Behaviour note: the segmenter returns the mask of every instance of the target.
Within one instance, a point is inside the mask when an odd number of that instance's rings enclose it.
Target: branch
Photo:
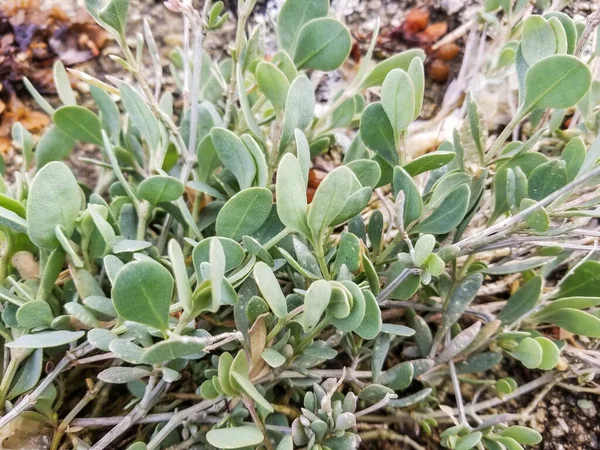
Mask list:
[[[23,397],[21,401],[9,412],[0,419],[0,429],[18,417],[22,413],[32,408],[35,404],[39,397],[43,394],[47,387],[51,385],[61,373],[70,367],[74,362],[76,358],[84,355],[94,350],[94,347],[86,341],[71,352],[67,352],[66,356],[57,364],[51,373],[47,375],[45,379],[41,382],[35,390],[29,394]]]
[[[151,440],[147,445],[147,450],[153,450],[159,448],[161,444],[171,432],[186,420],[194,420],[194,417],[200,414],[204,415],[206,410],[222,402],[223,398],[220,396],[213,400],[205,400],[191,407],[170,415],[168,421],[165,425]]]
[[[600,175],[600,166],[577,178],[570,183],[529,207],[515,215],[508,218],[494,225],[460,241],[456,245],[461,248],[461,254],[469,253],[471,249],[476,247],[478,242],[487,237],[505,231],[514,225],[524,221],[530,215],[541,207],[545,207],[564,195],[569,193],[573,190],[596,176]]]

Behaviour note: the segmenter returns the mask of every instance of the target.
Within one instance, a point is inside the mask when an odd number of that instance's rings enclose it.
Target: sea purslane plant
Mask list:
[[[512,450],[541,442],[540,433],[525,426],[528,410],[518,414],[488,413],[508,399],[570,379],[582,384],[592,382],[599,365],[596,338],[600,337],[600,263],[597,258],[600,152],[598,109],[600,83],[592,78],[599,50],[589,45],[598,17],[579,23],[560,11],[534,13],[525,1],[488,1],[470,24],[479,49],[478,77],[509,85],[505,102],[514,107],[510,122],[495,135],[467,85],[442,112],[459,114],[458,128],[434,151],[414,157],[408,143],[423,104],[425,86],[424,51],[415,48],[373,63],[379,24],[354,76],[317,115],[313,74],[338,70],[349,56],[353,39],[344,24],[330,15],[329,0],[285,0],[276,21],[277,51],[265,55],[262,28],[247,25],[257,0],[238,0],[236,35],[228,56],[214,62],[203,47],[204,38],[232,20],[222,2],[169,0],[165,7],[183,17],[184,48],[173,49],[170,61],[164,61],[147,22],[131,47],[127,30],[128,0],[85,0],[87,10],[120,46],[121,55],[109,55],[129,73],[131,82],[107,74],[102,80],[72,69],[71,73],[88,83],[96,108],[83,107],[60,61],[53,69],[59,104],[49,104],[27,80],[26,87],[54,124],[37,141],[18,123],[12,136],[23,156],[22,168],[0,188],[0,297],[5,366],[0,387],[1,427],[22,416],[49,425],[53,429],[51,448],[174,448],[356,449],[361,444],[361,420],[370,416],[413,421],[423,433],[437,433],[442,448]],[[94,146],[98,157],[84,160],[98,171],[95,184],[77,178],[64,161],[80,142]],[[328,151],[343,152],[343,163],[326,174],[308,202],[307,191],[313,158]],[[538,373],[519,387],[510,369],[521,365]],[[496,286],[511,294],[490,303],[489,292]],[[461,389],[468,383],[478,389],[468,404]],[[163,86],[163,70],[169,70],[177,86]],[[143,67],[145,53],[150,55],[152,70]],[[408,436],[395,437],[420,449]]]

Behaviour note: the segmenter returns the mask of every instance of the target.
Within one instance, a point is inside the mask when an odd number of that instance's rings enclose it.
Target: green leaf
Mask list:
[[[14,212],[5,208],[0,206],[0,225],[4,226],[19,233],[27,233],[27,223],[24,219]]]
[[[374,295],[369,291],[362,291],[365,299],[365,315],[359,327],[354,330],[354,332],[364,339],[370,340],[371,339],[375,339],[380,332],[382,327],[381,311]]]
[[[228,200],[219,212],[216,221],[216,228],[218,236],[227,237],[239,242],[244,235],[250,235],[259,229],[267,219],[271,211],[272,203],[272,194],[269,189],[258,187],[245,189]]]
[[[558,293],[555,297],[559,298],[581,296],[586,296],[592,293],[596,293],[600,292],[600,262],[596,261],[586,261],[581,264],[563,280]]]
[[[48,131],[47,130],[37,144],[35,153],[36,157],[36,163],[38,170],[51,161],[59,161],[64,159],[70,155],[73,149],[75,143],[73,139],[67,136],[57,127],[51,127]]]
[[[336,257],[334,265],[334,271],[337,273],[344,264],[351,272],[356,272],[360,267],[361,259],[360,255],[361,249],[360,239],[355,235],[351,233],[344,233],[342,236],[336,253]]]
[[[270,412],[274,412],[273,406],[268,402],[250,381],[248,378],[238,373],[232,371],[231,373],[232,377],[236,380],[246,394],[250,396],[260,407]]]
[[[61,101],[64,105],[75,105],[77,104],[74,92],[71,87],[69,79],[66,71],[64,65],[61,60],[57,59],[54,64],[53,69],[53,73],[54,81],[56,88],[58,94]]]
[[[523,57],[529,66],[531,66],[541,59],[556,54],[557,42],[555,34],[551,26],[546,19],[538,15],[531,15],[524,20],[522,28],[521,49]]]
[[[256,165],[250,152],[241,139],[230,131],[223,128],[212,128],[210,135],[219,158],[225,167],[234,174],[241,189],[243,190],[250,187],[256,175]]]
[[[54,331],[32,334],[23,335],[11,342],[5,343],[5,346],[11,348],[30,348],[34,349],[39,348],[47,348],[56,347],[68,344],[79,339],[85,335],[84,331],[73,332],[60,330],[62,331]]]
[[[480,273],[472,273],[457,283],[450,293],[444,307],[444,312],[442,320],[442,326],[440,329],[444,331],[442,335],[457,321],[476,296],[478,291],[482,284],[484,276]]]
[[[265,96],[271,102],[277,114],[278,113],[282,112],[285,106],[290,84],[284,73],[274,65],[268,62],[263,61],[258,64],[255,75],[258,86]]]
[[[535,256],[524,260],[517,260],[502,264],[494,265],[481,270],[485,273],[493,275],[502,275],[515,273],[524,271],[539,267],[553,260],[554,257]]]
[[[216,429],[212,429],[206,434],[206,438],[209,444],[219,449],[235,449],[245,447],[252,447],[254,448],[261,444],[265,438],[262,432],[257,428],[253,426],[242,426],[240,427],[236,427]]]
[[[528,226],[535,230],[539,232],[544,232],[548,230],[550,225],[550,218],[548,213],[544,207],[538,207],[533,213],[529,214],[525,220]],[[535,200],[524,198],[519,205],[519,209],[522,211],[532,206],[537,203]]]
[[[508,325],[513,323],[535,307],[542,292],[543,280],[541,276],[537,276],[532,278],[519,288],[515,293],[511,295],[502,311],[496,317],[501,320],[503,325]]]
[[[192,292],[184,256],[181,247],[176,239],[171,239],[168,244],[168,255],[171,262],[177,293],[177,297],[186,312],[190,313],[193,309],[192,302]]]
[[[159,364],[164,362],[182,358],[186,358],[201,353],[206,345],[194,341],[184,336],[182,337],[172,337],[167,340],[159,342],[144,350],[142,357],[142,362],[149,364]]]
[[[271,367],[276,368],[281,366],[286,363],[286,358],[282,354],[275,350],[271,348],[266,348],[261,355],[262,359]]]
[[[425,58],[425,53],[420,49],[412,49],[397,54],[385,60],[378,63],[364,79],[361,84],[361,89],[365,89],[374,86],[381,86],[389,72],[395,69],[401,69],[407,72],[413,59],[418,58],[423,61]]]
[[[56,126],[67,136],[73,139],[102,146],[103,142],[101,131],[101,123],[97,115],[88,109],[80,106],[64,106],[55,111],[53,116],[53,120]]]
[[[206,308],[202,307],[203,311],[205,308],[214,313],[219,309],[223,299],[223,290],[225,279],[225,256],[222,245],[218,239],[215,239],[210,241],[209,256],[209,260],[210,268],[209,273],[211,285],[211,291],[212,297],[209,306]]]
[[[440,206],[428,217],[413,228],[413,232],[437,234],[444,234],[449,232],[458,226],[467,212],[470,198],[470,188],[465,184],[458,187],[451,192]]]
[[[115,102],[107,92],[95,86],[90,86],[90,91],[100,111],[101,121],[103,127],[109,134],[112,139],[116,141],[120,132],[121,124],[121,115],[118,107]]]
[[[307,237],[311,236],[307,221],[307,201],[304,180],[299,163],[295,156],[288,152],[281,160],[278,166],[276,184],[276,195],[279,200],[276,204],[279,218],[284,225],[295,232],[300,233]]]
[[[522,112],[528,112],[537,109],[553,108],[564,109],[574,105],[583,98],[590,88],[591,84],[591,74],[587,66],[578,59],[569,55],[554,55],[542,59],[531,66],[525,76],[525,97],[520,108]]]
[[[400,408],[409,406],[417,403],[423,400],[429,396],[432,391],[432,388],[425,388],[413,394],[399,399],[395,399],[390,401],[390,406]]]
[[[10,391],[7,395],[7,399],[11,400],[28,391],[36,386],[41,376],[43,363],[43,349],[36,349],[27,359],[24,365],[22,365],[16,375]]]
[[[113,247],[113,253],[117,254],[124,253],[132,253],[139,252],[148,248],[152,246],[151,242],[139,240],[133,240],[125,239],[117,242]]]
[[[455,449],[458,450],[467,450],[471,449],[480,443],[482,437],[482,433],[478,431],[472,433],[458,438]]]
[[[545,314],[565,308],[580,309],[585,309],[600,305],[600,297],[565,297],[557,300],[553,300],[532,317],[539,318],[545,316]]]
[[[552,17],[557,18],[562,25],[566,36],[567,42],[567,47],[566,52],[569,54],[573,54],[575,50],[578,38],[576,26],[573,20],[568,15],[563,12],[556,11],[552,11],[544,14],[544,18],[551,20]]]
[[[82,198],[82,193],[77,181],[69,168],[61,162],[51,162],[38,171],[32,182],[27,203],[27,223],[29,237],[33,243],[40,247],[51,250],[58,246],[59,242],[55,234],[56,227],[60,226],[67,237],[71,236],[75,228],[75,222],[79,215]]]
[[[95,19],[99,21],[101,25],[109,27],[116,32],[118,36],[124,38],[125,32],[127,15],[129,6],[129,0],[110,0],[107,2],[96,0],[85,0],[86,8]]]
[[[314,69],[324,71],[332,71],[338,68],[344,63],[350,52],[352,43],[350,34],[347,28],[339,21],[335,19],[327,17],[313,19],[303,25],[299,33],[294,53],[294,62],[299,69]]]
[[[413,120],[415,105],[415,90],[411,79],[407,73],[401,69],[394,69],[386,76],[381,89],[381,98],[383,108],[394,130],[396,136],[399,136],[401,132],[405,131]]]
[[[344,202],[339,199],[346,199],[350,194],[355,177],[351,170],[344,166],[340,166],[330,172],[320,184],[316,191],[307,217],[308,225],[312,233],[313,240],[316,242],[321,242],[325,230],[342,210],[344,206]]]
[[[561,328],[574,334],[591,337],[600,337],[600,319],[584,311],[568,308],[562,308],[562,309],[548,313],[543,315],[543,321],[559,326]]]
[[[519,344],[510,354],[517,359],[526,367],[531,369],[536,368],[542,363],[542,347],[537,341],[529,337],[525,337]]]
[[[416,158],[402,167],[404,170],[413,177],[422,173],[440,168],[444,166],[455,159],[456,153],[449,151],[434,151],[436,152],[429,153]]]
[[[164,175],[156,175],[145,179],[138,187],[137,194],[143,199],[154,205],[162,203],[175,201],[183,195],[185,188],[182,182],[178,179],[174,177]]]
[[[64,305],[65,311],[68,315],[73,317],[84,326],[88,328],[96,328],[100,326],[98,321],[92,312],[82,305],[78,303],[74,302],[69,302]]]
[[[529,445],[534,445],[538,444],[542,441],[542,437],[540,433],[533,429],[521,426],[511,426],[504,429],[499,432],[500,436],[509,437],[522,444]]]
[[[305,331],[309,331],[318,323],[329,304],[332,291],[331,286],[326,280],[318,280],[312,283],[306,293],[304,301],[304,311],[301,317],[301,322]]]
[[[281,318],[285,317],[287,313],[287,304],[283,293],[280,287],[277,279],[268,265],[261,261],[256,263],[253,272],[254,278],[263,297],[269,305],[276,317]]]
[[[133,364],[140,364],[145,350],[141,347],[130,341],[122,339],[113,339],[109,344],[109,350],[114,353],[116,357],[126,362]]]
[[[313,19],[327,16],[329,8],[329,0],[286,0],[280,10],[276,26],[277,36],[279,47],[288,53],[293,54],[296,47],[296,43],[301,29],[306,23]]]
[[[192,257],[194,266],[199,279],[201,279],[200,272],[200,263],[209,261],[210,242],[214,239],[218,239],[222,246],[225,256],[226,261],[225,268],[225,273],[239,266],[243,262],[245,254],[242,246],[232,239],[221,237],[211,237],[203,240],[193,249]]]
[[[163,331],[168,328],[169,306],[173,295],[174,281],[169,271],[159,263],[149,260],[140,260],[128,263],[119,271],[112,289],[112,297],[115,308],[122,318],[154,327]]]
[[[352,281],[341,281],[340,283],[349,291],[352,297],[352,305],[350,313],[346,317],[340,318],[331,315],[329,318],[331,324],[339,330],[345,332],[350,332],[356,330],[362,323],[365,315],[366,305],[366,301],[363,293],[359,287]]]
[[[289,145],[294,137],[294,131],[298,129],[303,132],[313,119],[315,106],[315,95],[311,81],[306,76],[302,75],[294,79],[289,88],[285,107],[281,138],[279,149],[280,153]]]
[[[423,102],[425,83],[423,61],[419,58],[413,58],[407,71],[406,71],[412,82],[414,93],[414,107],[413,120],[417,119],[421,112]]]
[[[575,137],[569,141],[563,150],[560,158],[565,162],[568,181],[572,181],[576,177],[580,170],[586,157],[586,145],[580,137]]]
[[[107,383],[114,384],[124,384],[141,379],[150,375],[151,371],[148,367],[139,366],[137,367],[110,367],[98,373],[98,379]]]
[[[404,195],[403,222],[407,225],[421,217],[423,206],[422,198],[418,189],[411,177],[403,168],[396,166],[393,173],[393,191],[395,198],[401,190]]]
[[[560,352],[559,348],[550,339],[543,337],[538,337],[534,339],[539,343],[542,349],[542,361],[538,368],[542,370],[552,370],[557,364],[559,362]]]
[[[456,364],[457,373],[464,374],[483,372],[490,369],[496,365],[499,364],[502,359],[502,353],[498,352],[484,352],[471,356],[464,361]]]
[[[25,87],[30,94],[34,99],[38,105],[45,113],[51,117],[54,115],[55,110],[48,102],[44,97],[42,97],[32,84],[27,77],[23,77],[23,83]]]
[[[566,165],[564,161],[552,160],[538,166],[532,171],[528,178],[528,197],[538,201],[544,198],[558,190],[567,184],[568,180],[566,169]]]
[[[435,247],[436,241],[435,237],[430,234],[425,234],[420,237],[417,241],[414,246],[414,254],[413,258],[416,266],[421,266],[429,256],[432,252]]]
[[[102,328],[96,328],[88,331],[87,336],[88,341],[95,347],[101,350],[108,352],[110,343],[114,340],[119,338],[116,334],[106,329]]]
[[[381,169],[379,165],[376,161],[365,159],[356,159],[345,165],[354,172],[361,186],[365,187],[369,187],[374,190],[377,186],[381,177]]]
[[[379,101],[368,105],[364,110],[361,116],[360,127],[360,136],[365,145],[376,152],[383,160],[393,167],[398,164],[398,155],[396,147],[393,127],[384,109],[383,105]]]

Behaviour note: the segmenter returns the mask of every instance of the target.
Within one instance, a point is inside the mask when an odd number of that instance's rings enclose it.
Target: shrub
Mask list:
[[[19,123],[12,136],[24,155],[23,168],[0,193],[2,334],[7,360],[0,390],[3,426],[22,414],[54,427],[53,450],[67,438],[96,450],[120,444],[136,423],[149,422],[129,449],[153,449],[182,442],[177,448],[355,449],[361,443],[356,421],[375,411],[413,419],[424,433],[438,432],[444,449],[516,449],[541,441],[538,431],[511,424],[527,414],[494,414],[482,421],[477,414],[539,387],[577,376],[583,384],[594,375],[572,357],[599,364],[595,356],[570,345],[564,332],[591,338],[600,337],[600,268],[590,238],[598,213],[598,85],[589,68],[597,54],[582,52],[596,22],[594,17],[584,25],[559,12],[531,15],[523,2],[488,2],[473,23],[485,25],[498,37],[488,45],[480,75],[495,80],[516,79],[519,94],[511,121],[488,146],[488,126],[473,94],[465,96],[462,124],[434,151],[412,159],[406,143],[413,121],[420,115],[424,92],[424,51],[412,49],[372,65],[378,25],[356,74],[323,114],[315,114],[315,92],[308,73],[339,69],[351,51],[351,35],[341,22],[328,16],[329,0],[286,0],[277,19],[278,51],[266,58],[259,26],[247,34],[247,22],[256,0],[239,1],[237,33],[229,58],[214,62],[203,50],[203,39],[230,19],[221,2],[206,2],[201,13],[184,0],[169,0],[165,6],[184,17],[192,41],[190,53],[176,48],[169,67],[179,86],[176,93],[162,89],[162,61],[147,22],[132,51],[126,40],[128,0],[86,0],[87,11],[115,38],[123,54],[110,56],[133,76],[134,84],[106,75],[106,82],[72,70],[89,84],[98,111],[78,105],[61,62],[53,70],[61,106],[55,109],[27,82],[28,90],[55,123],[37,143]],[[63,162],[78,141],[99,148],[98,159],[87,160],[100,174],[95,186],[84,185]],[[324,177],[307,203],[312,158],[344,143],[343,132],[353,136],[342,163]],[[511,361],[547,372],[519,387],[505,367]],[[489,303],[485,291],[506,280],[513,285],[508,300]],[[115,417],[96,417],[115,392],[124,396]],[[481,387],[471,404],[464,405],[461,383]],[[144,51],[152,56],[154,77],[148,81],[141,72]],[[361,215],[377,191],[387,208]],[[441,404],[444,387],[452,385],[456,409]],[[366,105],[366,92],[379,93],[380,100]],[[91,376],[86,394],[76,381]],[[108,432],[89,431],[97,426],[113,426]],[[100,405],[79,418],[91,402]]]

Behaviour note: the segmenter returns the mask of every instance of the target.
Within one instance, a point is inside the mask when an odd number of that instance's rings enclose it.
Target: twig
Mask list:
[[[194,417],[208,409],[220,403],[223,399],[221,396],[213,400],[206,400],[195,405],[171,415],[168,421],[165,425],[151,440],[147,445],[147,450],[153,450],[160,447],[160,445],[168,435],[184,421],[188,419],[193,420]]]
[[[354,417],[359,417],[370,413],[380,409],[384,407],[388,404],[391,399],[396,398],[397,398],[397,394],[392,394],[386,393],[386,394],[383,399],[373,405],[358,412],[354,413]]]
[[[127,416],[121,418],[121,421],[96,443],[92,446],[90,450],[102,450],[111,444],[131,427],[144,417],[154,405],[166,388],[168,384],[162,379],[157,383],[156,387],[153,387],[153,378],[151,377],[147,387],[143,398]]]
[[[579,56],[587,42],[591,34],[594,30],[600,23],[600,8],[597,8],[595,12],[588,16],[584,30],[579,40],[576,48],[574,54],[575,56]]]
[[[447,34],[441,39],[432,45],[430,49],[434,51],[447,44],[454,42],[466,34],[467,32],[475,22],[475,20],[471,19],[458,27],[451,32]]]
[[[380,292],[377,298],[378,303],[380,303],[388,299],[388,298],[394,291],[408,276],[412,275],[416,275],[420,273],[420,269],[414,268],[409,269],[405,269],[394,279]]]
[[[30,409],[34,406],[38,399],[50,385],[55,381],[58,376],[72,364],[77,357],[82,356],[94,350],[94,347],[86,341],[71,352],[68,352],[64,358],[57,364],[51,373],[47,375],[45,379],[41,382],[35,390],[29,394],[23,397],[21,401],[10,411],[0,419],[0,428],[2,428],[16,418],[22,413]]]
[[[460,389],[460,385],[454,363],[452,359],[448,360],[448,366],[456,401],[458,411],[461,425],[468,425],[466,417],[462,394]],[[451,340],[451,336],[449,331],[446,335],[446,346]]]
[[[248,396],[242,394],[242,399],[245,406],[253,420],[254,424],[258,427],[263,434],[264,438],[263,443],[267,450],[274,450],[273,445],[271,442],[266,430],[265,425],[259,416],[256,410],[253,400]]]
[[[411,308],[415,310],[434,312],[444,311],[442,305],[437,306],[433,305],[425,305],[420,303],[409,301],[386,300],[379,303],[381,307],[388,307],[392,308],[396,307],[405,308]],[[472,308],[467,308],[464,313],[474,315],[478,317],[487,322],[495,321],[495,315],[482,311]],[[484,306],[482,305],[476,305],[479,306]]]
[[[423,447],[406,435],[401,435],[391,430],[385,429],[376,430],[370,431],[360,434],[361,440],[365,441],[376,440],[387,440],[407,444],[415,450],[427,450]]]
[[[515,215],[508,218],[492,226],[462,240],[455,244],[461,248],[461,255],[476,247],[477,242],[485,238],[508,229],[513,225],[523,222],[528,216],[540,208],[548,205],[565,194],[569,193],[573,190],[596,176],[600,175],[600,166],[577,178],[560,189],[554,192],[538,202]]]

